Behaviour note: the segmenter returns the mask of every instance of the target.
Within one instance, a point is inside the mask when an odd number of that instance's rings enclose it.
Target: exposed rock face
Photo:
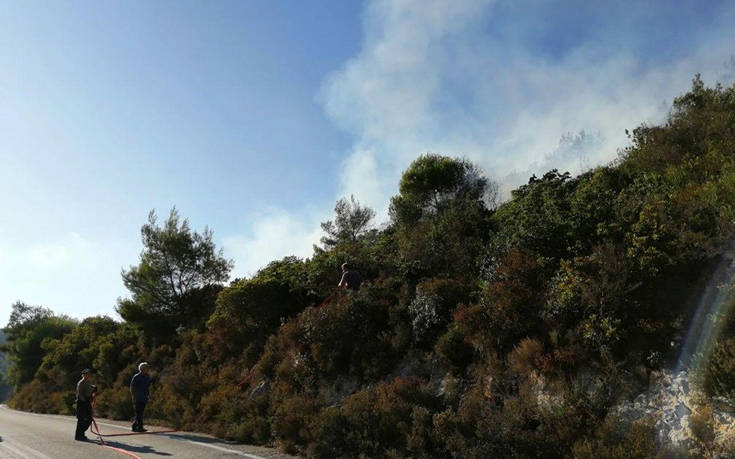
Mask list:
[[[706,457],[735,458],[732,454],[735,443],[735,408],[724,399],[709,399],[694,387],[687,372],[683,371],[675,374],[668,371],[652,372],[649,389],[632,400],[622,403],[612,410],[610,414],[619,416],[623,422],[634,422],[649,418],[657,419],[655,426],[659,435],[658,440],[662,446],[671,446],[688,450],[691,454],[702,454]],[[701,435],[697,435],[697,427],[693,422],[693,414],[703,410],[706,404],[712,407],[712,415],[698,418],[698,426],[705,425],[708,431],[711,427],[713,440],[703,440]]]
[[[355,378],[344,377],[340,376],[331,384],[325,387],[326,390],[323,393],[324,397],[329,405],[337,405],[343,403],[349,396],[357,391],[360,386],[359,381]]]

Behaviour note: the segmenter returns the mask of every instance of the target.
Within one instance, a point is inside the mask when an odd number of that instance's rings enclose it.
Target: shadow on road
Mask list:
[[[226,444],[222,440],[206,436],[202,436],[194,434],[187,434],[174,433],[170,434],[165,434],[165,436],[174,439],[182,439],[194,441],[202,443],[213,444]]]
[[[155,450],[152,446],[136,446],[118,442],[114,441],[105,441],[104,444],[110,446],[128,451],[136,453],[153,454],[163,456],[173,456],[173,454],[168,452],[160,451]]]

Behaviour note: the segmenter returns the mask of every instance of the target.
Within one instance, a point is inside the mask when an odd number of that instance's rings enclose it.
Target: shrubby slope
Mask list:
[[[369,227],[370,212],[353,199],[338,202],[335,220],[322,226],[328,234],[310,259],[287,258],[273,262],[252,277],[221,285],[231,265],[214,249],[210,232],[195,233],[174,213],[159,227],[154,215],[142,230],[145,248],[140,264],[123,274],[132,296],[118,305],[125,324],[98,316],[76,324],[43,314],[11,323],[7,330],[15,370],[13,407],[34,411],[71,412],[70,391],[79,369],[92,365],[101,370],[100,414],[124,419],[131,414],[126,387],[137,360],[147,359],[159,369],[149,415],[174,425],[191,427],[203,412],[198,429],[245,442],[275,444],[288,451],[315,457],[644,457],[669,454],[657,442],[652,420],[629,422],[608,415],[615,404],[646,390],[652,374],[676,361],[699,295],[726,254],[735,229],[735,86],[707,88],[696,78],[691,91],[675,100],[666,124],[636,127],[617,161],[576,176],[553,170],[513,191],[510,201],[497,205],[494,184],[471,162],[433,154],[421,155],[402,176],[399,194],[391,200],[391,223],[381,231]],[[710,396],[734,397],[735,391],[735,319],[729,318],[717,340],[701,384]],[[334,291],[341,263],[349,261],[367,281],[359,292]],[[21,342],[37,340],[35,360],[26,358]]]

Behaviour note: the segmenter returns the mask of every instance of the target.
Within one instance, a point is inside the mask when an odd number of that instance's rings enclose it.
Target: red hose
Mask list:
[[[140,432],[134,432],[115,434],[102,434],[99,430],[99,428],[94,417],[94,410],[96,406],[96,393],[92,395],[91,407],[92,405],[92,421],[91,432],[99,437],[102,444],[104,445],[103,437],[129,436],[134,435],[150,434],[169,433],[178,431],[177,429],[169,430],[152,431]]]
[[[178,429],[140,432],[133,432],[114,434],[102,434],[99,429],[94,416],[94,412],[96,405],[96,392],[92,396],[91,404],[92,410],[92,421],[91,432],[99,437],[101,443],[104,447],[104,442],[103,437],[109,437],[128,436],[150,434],[157,434],[178,432]],[[244,379],[234,386],[235,390],[240,388],[250,380],[254,374],[255,370],[254,367]],[[202,413],[195,421],[191,429],[195,429],[204,419],[204,413]]]

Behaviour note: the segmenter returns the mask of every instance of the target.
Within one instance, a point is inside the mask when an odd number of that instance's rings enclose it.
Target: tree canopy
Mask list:
[[[349,200],[342,198],[338,200],[335,206],[335,218],[321,223],[321,228],[327,234],[320,239],[326,249],[330,249],[342,244],[356,242],[358,238],[370,229],[370,224],[375,216],[375,211],[369,207],[363,206],[351,195]]]
[[[211,231],[207,227],[201,234],[191,230],[187,219],[181,221],[178,211],[174,207],[165,222],[159,226],[155,212],[151,210],[147,223],[140,228],[144,248],[140,255],[140,263],[122,272],[123,283],[131,293],[131,298],[118,301],[117,312],[126,320],[144,325],[151,331],[163,326],[164,331],[183,323],[203,322],[211,311],[214,298],[222,283],[228,279],[232,262],[224,258],[221,251],[216,249]]]
[[[416,159],[402,175],[399,186],[399,194],[391,200],[391,217],[396,224],[412,224],[423,217],[440,214],[454,202],[469,201],[484,201],[490,208],[494,207],[497,196],[497,186],[488,180],[476,165],[467,160],[453,158],[436,154],[425,154]]]
[[[4,330],[6,339],[4,347],[8,354],[11,364],[7,377],[7,381],[15,391],[32,380],[41,364],[50,340],[58,339],[73,330],[76,325],[75,321],[65,316],[55,316],[51,310],[38,306],[31,306],[21,302],[17,302],[13,304],[9,322]]]

